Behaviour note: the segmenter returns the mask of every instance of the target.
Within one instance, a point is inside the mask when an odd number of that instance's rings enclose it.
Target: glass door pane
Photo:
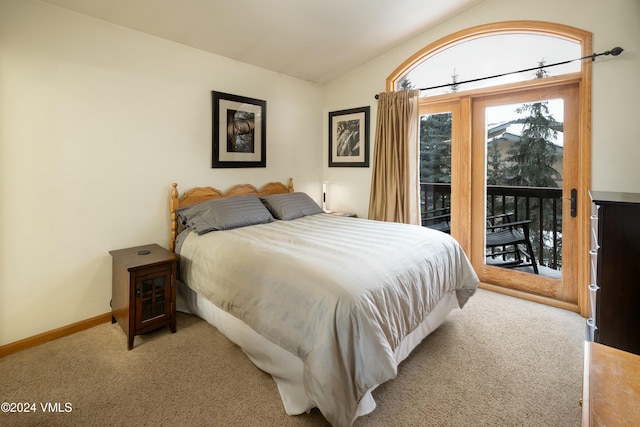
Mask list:
[[[485,109],[486,197],[485,245],[485,264],[560,279],[562,268],[562,197],[563,177],[564,99],[545,99],[513,104],[490,106]]]
[[[450,233],[451,175],[452,113],[447,111],[442,113],[420,115],[420,196],[422,225]]]

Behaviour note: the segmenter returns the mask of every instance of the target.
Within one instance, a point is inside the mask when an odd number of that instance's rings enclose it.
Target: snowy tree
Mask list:
[[[505,171],[507,184],[514,186],[558,187],[557,181],[561,180],[561,174],[553,167],[561,158],[562,154],[560,149],[555,143],[557,139],[557,129],[561,126],[549,112],[547,101],[524,104],[515,110],[517,114],[529,114],[512,122],[524,125],[522,131],[519,142],[513,144],[506,154],[505,158],[506,166]],[[536,73],[536,78],[544,78],[547,73],[545,69],[541,68]],[[545,61],[541,61],[538,65],[543,66]]]

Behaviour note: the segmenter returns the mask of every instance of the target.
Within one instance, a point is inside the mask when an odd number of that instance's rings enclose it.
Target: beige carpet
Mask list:
[[[178,314],[178,333],[172,335],[167,328],[136,338],[134,350],[126,351],[126,337],[118,326],[109,323],[0,359],[0,402],[31,402],[36,404],[36,413],[0,413],[0,426],[143,426],[147,425],[216,426],[326,426],[326,422],[319,412],[292,417],[285,414],[272,378],[255,367],[239,349],[202,320],[186,314]],[[379,387],[374,393],[378,406],[373,413],[357,420],[354,426],[559,426],[563,427],[580,426],[584,321],[578,314],[480,290],[463,310],[455,310],[444,324],[424,341],[400,367],[397,378]],[[59,403],[60,413],[43,412],[40,404]]]

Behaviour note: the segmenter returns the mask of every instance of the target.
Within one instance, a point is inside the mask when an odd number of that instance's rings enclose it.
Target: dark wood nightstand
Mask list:
[[[330,211],[326,211],[326,213],[333,214],[331,215],[346,217],[357,218],[357,215],[354,213],[346,212]]]
[[[132,349],[135,336],[166,326],[170,327],[171,332],[176,333],[176,280],[178,256],[156,244],[142,246],[110,251],[113,260],[112,277],[112,323],[118,322],[128,338],[128,349]]]

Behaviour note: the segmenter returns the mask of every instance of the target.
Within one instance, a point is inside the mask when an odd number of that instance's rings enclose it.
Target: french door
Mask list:
[[[528,89],[499,89],[476,95],[472,94],[430,100],[421,104],[421,124],[427,117],[450,116],[451,190],[450,199],[451,235],[458,240],[468,255],[484,287],[578,311],[581,288],[585,276],[583,259],[589,248],[583,230],[588,222],[588,166],[584,152],[589,150],[580,142],[579,83],[568,79],[556,83],[550,82]],[[498,213],[510,213],[518,216],[517,220],[531,221],[531,238],[538,273],[530,267],[521,267],[489,255],[487,248],[488,217]],[[547,160],[545,166],[525,168],[531,157],[543,155],[531,147],[523,164],[518,164],[519,147],[535,137],[545,139]],[[531,124],[531,116],[546,119],[548,134],[540,135],[540,125]]]
[[[588,189],[582,188],[578,166],[580,157],[578,99],[578,84],[565,84],[554,86],[478,97],[472,100],[471,229],[471,262],[483,283],[577,306],[579,278],[580,235],[577,200],[579,194],[584,195]],[[511,214],[511,221],[526,222],[527,240],[535,250],[531,260],[524,255],[523,267],[507,255],[492,255],[487,246],[491,231],[489,218],[506,213]]]

